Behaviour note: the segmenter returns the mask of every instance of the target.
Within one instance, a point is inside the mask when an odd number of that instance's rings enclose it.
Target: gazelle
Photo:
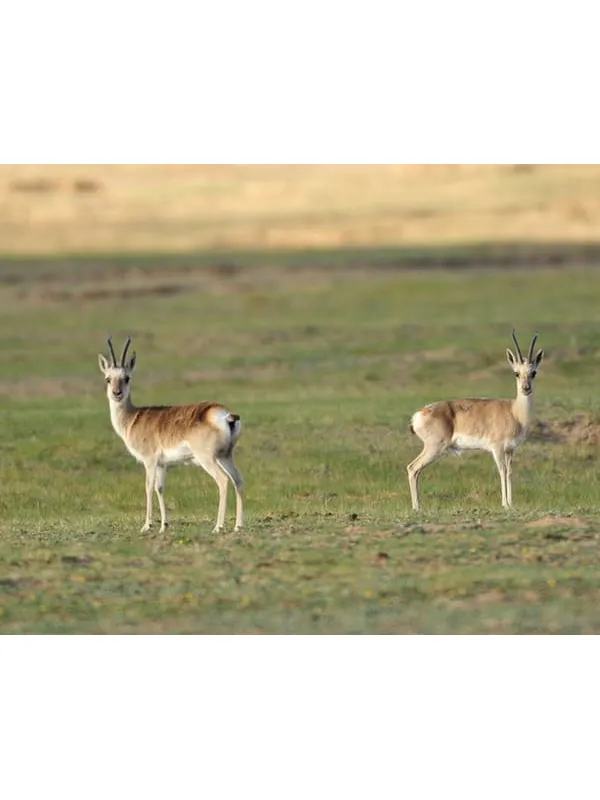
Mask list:
[[[112,359],[112,364],[102,355],[98,355],[99,367],[106,381],[111,420],[114,430],[123,440],[130,453],[145,466],[146,474],[146,520],[140,532],[147,532],[152,524],[153,491],[156,491],[161,517],[160,533],[168,526],[164,497],[165,482],[167,467],[176,464],[193,464],[201,467],[216,481],[219,491],[219,501],[215,533],[223,529],[226,510],[228,480],[232,481],[236,495],[236,514],[235,531],[239,530],[243,523],[243,479],[233,460],[233,452],[241,432],[240,416],[232,413],[219,403],[206,402],[192,405],[137,407],[130,401],[131,379],[136,361],[135,351],[127,363],[126,358],[131,339],[127,339],[118,365],[110,336],[108,345]]]
[[[533,337],[527,358],[523,358],[514,329],[512,335],[518,355],[518,359],[509,348],[506,352],[507,359],[513,370],[517,386],[517,395],[515,399],[467,399],[437,402],[426,406],[412,416],[410,428],[423,442],[423,450],[407,467],[413,510],[419,510],[418,484],[421,471],[447,451],[457,454],[464,450],[479,450],[491,452],[500,474],[503,507],[510,507],[512,503],[511,467],[513,452],[526,438],[532,418],[533,406],[533,382],[543,358],[542,349],[533,355],[538,333]]]

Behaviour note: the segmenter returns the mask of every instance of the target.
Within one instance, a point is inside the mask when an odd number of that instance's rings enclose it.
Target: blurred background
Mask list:
[[[143,252],[183,253],[204,250],[271,250],[360,247],[489,245],[530,244],[557,244],[596,243],[600,237],[600,167],[583,165],[358,165],[342,166],[214,165],[134,166],[124,165],[13,165],[0,167],[0,254],[39,254]]]

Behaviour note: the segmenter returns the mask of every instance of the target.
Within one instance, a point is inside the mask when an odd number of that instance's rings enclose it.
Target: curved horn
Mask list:
[[[131,343],[131,337],[128,337],[127,341],[125,344],[122,355],[121,360],[121,367],[125,367],[125,360],[127,353],[128,350]]]
[[[514,341],[521,363],[523,363],[524,359],[518,342],[516,337],[516,333],[514,329],[513,329],[512,333],[512,337]]]
[[[528,360],[531,364],[533,360],[533,353],[536,342],[538,337],[538,333],[537,332],[534,336],[530,346],[528,357]]]
[[[117,361],[112,342],[112,338],[110,335],[107,340],[108,346],[109,347],[112,358],[113,363],[113,367],[117,367]]]

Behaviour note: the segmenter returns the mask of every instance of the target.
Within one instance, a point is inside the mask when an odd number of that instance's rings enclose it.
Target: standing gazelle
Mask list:
[[[501,478],[502,505],[509,508],[512,504],[511,464],[514,451],[526,437],[532,419],[533,405],[533,382],[543,357],[543,351],[539,350],[534,358],[533,352],[538,335],[534,335],[526,360],[522,355],[514,329],[512,335],[518,355],[518,359],[509,348],[506,352],[508,361],[513,370],[517,385],[517,399],[467,399],[437,402],[426,406],[412,416],[410,428],[423,442],[423,450],[407,467],[413,510],[419,510],[418,484],[421,471],[447,451],[457,454],[464,450],[484,450],[492,453]]]
[[[137,407],[130,400],[131,380],[136,360],[135,352],[126,364],[126,358],[131,339],[127,339],[119,365],[109,336],[108,341],[112,364],[102,355],[98,356],[100,369],[105,377],[112,424],[115,431],[123,440],[128,450],[146,468],[146,521],[140,532],[145,532],[152,526],[152,509],[153,491],[156,491],[161,517],[161,533],[168,525],[164,497],[164,490],[167,466],[175,464],[193,464],[201,467],[216,481],[219,492],[219,503],[215,532],[222,530],[226,511],[228,480],[232,481],[236,494],[236,517],[235,530],[239,530],[243,523],[242,477],[233,460],[233,452],[241,431],[240,416],[230,412],[220,404],[208,402],[193,405]]]

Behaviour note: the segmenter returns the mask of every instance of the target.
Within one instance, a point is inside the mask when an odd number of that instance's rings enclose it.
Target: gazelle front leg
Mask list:
[[[164,492],[167,467],[163,465],[158,465],[156,469],[155,482],[154,486],[156,493],[160,510],[161,518],[161,522],[160,533],[163,533],[168,525],[167,515],[164,498]]]
[[[505,470],[506,492],[507,504],[509,507],[512,506],[512,462],[513,452],[508,450],[505,454]]]
[[[144,464],[146,471],[146,480],[145,484],[146,494],[146,520],[140,532],[143,533],[148,531],[152,524],[152,516],[153,494],[155,485],[157,468],[157,463],[153,461],[149,463]]]
[[[506,472],[505,455],[503,451],[494,450],[492,453],[500,475],[502,499],[502,506],[506,509],[509,505],[507,499],[506,476]]]

